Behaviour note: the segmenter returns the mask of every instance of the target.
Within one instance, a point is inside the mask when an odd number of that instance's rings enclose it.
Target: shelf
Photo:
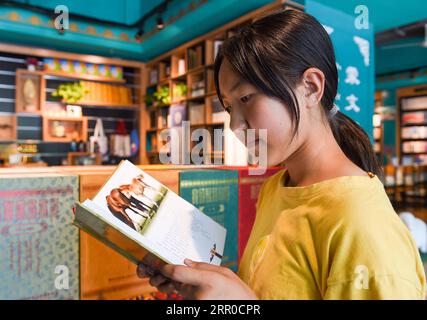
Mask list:
[[[407,155],[420,155],[427,154],[427,151],[423,152],[402,152],[402,154]]]
[[[406,123],[408,124],[403,124],[400,126],[405,127],[420,126],[427,126],[427,123],[421,123],[417,124],[413,123]]]
[[[79,102],[75,104],[89,107],[108,107],[122,109],[137,109],[140,107],[139,104],[135,104],[123,105],[113,103],[99,102]]]
[[[87,142],[88,138],[88,121],[87,117],[65,117],[47,116],[43,116],[43,141],[48,142],[72,142],[73,138],[74,138],[78,141],[82,140]],[[58,137],[52,134],[52,122],[56,122],[56,121],[61,123],[64,136]],[[77,137],[74,136],[77,135]]]
[[[401,110],[402,113],[416,112],[423,111],[427,111],[427,107],[423,108],[417,109],[415,109]]]
[[[125,83],[127,82],[123,79],[119,79],[109,78],[101,76],[91,75],[76,74],[68,73],[57,71],[34,71],[45,76],[50,76],[62,78],[70,78],[83,80],[96,81],[102,82],[117,83]]]
[[[403,138],[400,140],[405,141],[427,141],[427,137],[425,138]]]
[[[175,80],[179,80],[185,78],[186,78],[186,77],[188,73],[186,72],[180,75],[177,75],[170,78],[170,80],[174,81]]]
[[[62,116],[64,117],[58,116],[51,116],[46,115],[42,116],[47,120],[52,121],[68,121],[77,122],[81,122],[85,121],[85,118],[83,117],[72,117]]]

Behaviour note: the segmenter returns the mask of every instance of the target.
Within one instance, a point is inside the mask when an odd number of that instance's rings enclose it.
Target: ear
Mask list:
[[[323,95],[325,83],[325,77],[323,72],[318,69],[313,67],[306,70],[303,75],[301,83],[304,89],[306,101],[306,105],[309,107],[316,107],[319,105]]]

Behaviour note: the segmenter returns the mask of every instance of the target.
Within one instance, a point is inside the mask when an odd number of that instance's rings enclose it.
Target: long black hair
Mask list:
[[[334,136],[341,149],[349,159],[361,168],[382,177],[382,170],[374,153],[368,136],[362,128],[354,121],[340,112],[330,117],[330,111],[333,107],[338,85],[338,74],[333,46],[329,36],[323,27],[312,15],[296,10],[279,10],[268,14],[243,27],[233,36],[224,41],[215,60],[214,73],[214,80],[219,99],[223,104],[219,83],[219,71],[223,60],[226,59],[240,76],[266,95],[283,101],[291,113],[294,135],[297,131],[300,119],[299,105],[294,90],[306,70],[313,67],[322,71],[325,77],[325,86],[321,103]]]

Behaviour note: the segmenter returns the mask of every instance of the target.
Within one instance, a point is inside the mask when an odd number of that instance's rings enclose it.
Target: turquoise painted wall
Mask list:
[[[376,74],[379,75],[392,73],[396,73],[401,71],[414,69],[422,67],[427,67],[427,47],[423,47],[420,45],[409,46],[400,48],[393,48],[389,46],[392,44],[387,44],[377,48],[376,53]],[[395,45],[399,45],[411,43],[412,44],[420,44],[425,39],[421,38],[414,38],[403,42],[392,43]]]
[[[305,4],[306,11],[314,16],[323,24],[330,35],[334,46],[339,78],[338,92],[335,102],[342,112],[357,122],[363,128],[373,141],[374,85],[374,34],[372,25],[367,29],[356,29],[354,26],[355,15],[342,12],[336,10],[332,7],[322,4],[321,1],[307,0]]]

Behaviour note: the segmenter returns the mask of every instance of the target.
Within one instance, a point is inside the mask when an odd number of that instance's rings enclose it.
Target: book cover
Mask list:
[[[77,204],[77,208],[74,222],[78,226],[120,253],[134,263],[143,262],[155,269],[163,263],[182,264],[185,258],[217,265],[221,263],[226,233],[225,229],[150,175],[128,161],[122,161],[117,170],[93,199]]]
[[[182,121],[186,120],[186,105],[184,104],[173,104],[169,109],[171,127],[181,127],[182,123]]]
[[[236,271],[237,269],[238,245],[238,237],[237,233],[238,219],[237,215],[238,205],[238,178],[237,171],[217,170],[194,170],[192,171],[185,171],[180,173],[180,195],[195,206],[201,211],[223,226],[227,229],[227,234],[222,265]]]
[[[69,175],[50,173],[41,174],[18,174],[2,175],[0,181],[0,299],[79,299],[79,242],[78,231],[72,224],[72,207],[78,199],[78,177],[74,175]]]
[[[267,178],[285,168],[282,167],[272,167],[266,168],[264,173],[255,175],[250,172],[248,166],[223,166],[218,169],[236,171],[238,175],[238,251],[238,260],[240,264],[240,259],[243,254],[245,248],[255,220],[256,214],[256,205],[261,187],[264,182]]]

